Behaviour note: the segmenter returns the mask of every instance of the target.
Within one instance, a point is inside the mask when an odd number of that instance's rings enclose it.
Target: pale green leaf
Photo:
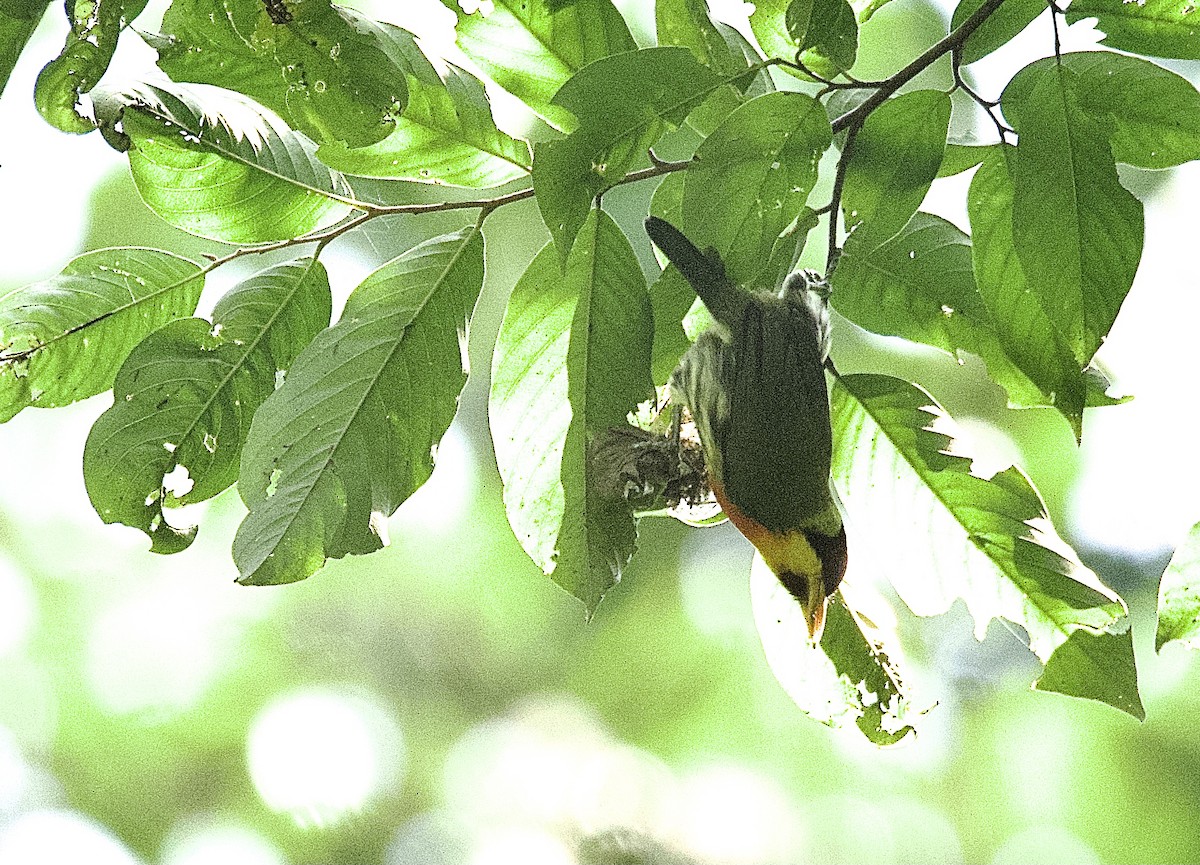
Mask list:
[[[59,275],[0,295],[0,421],[6,421],[27,406],[58,407],[110,389],[115,375],[130,351],[149,333],[173,319],[190,316],[196,307],[204,282],[199,265],[167,252],[148,249],[105,249],[84,254],[70,261]]]
[[[916,90],[889,100],[870,114],[854,139],[846,169],[841,203],[847,230],[857,236],[857,242],[869,245],[878,245],[898,233],[918,209],[942,163],[951,111],[949,94],[933,90]]]
[[[1074,93],[1080,108],[1106,128],[1115,161],[1150,169],[1167,168],[1200,158],[1200,94],[1187,79],[1146,60],[1116,53],[1096,51],[1063,54],[1060,63],[1074,75]],[[1048,75],[1056,62],[1055,58],[1045,58],[1027,66],[1016,75],[1004,90],[1004,111],[1010,121],[1016,123],[1030,97],[1034,85]]]
[[[97,128],[90,118],[81,113],[79,103],[81,94],[90,92],[107,70],[116,48],[120,33],[147,5],[148,0],[79,0],[66,4],[71,28],[61,53],[40,71],[35,87],[34,101],[38,110],[47,122],[64,132],[83,134]]]
[[[241,452],[255,411],[276,387],[277,379],[315,335],[330,324],[331,296],[324,267],[310,258],[273,266],[240,283],[216,304],[212,323],[195,317],[173,321],[149,335],[133,349],[114,379],[114,404],[94,423],[83,452],[84,479],[93,505],[105,523],[121,522],[147,532],[154,552],[173,553],[190,545],[196,527],[177,529],[167,521],[164,506],[202,501],[217,494],[236,482]],[[165,479],[186,471],[186,483],[168,490]]]
[[[545,0],[496,0],[488,15],[482,11],[464,12],[456,0],[442,0],[457,16],[457,43],[464,53],[492,80],[521,100],[534,112],[559,129],[569,130],[574,127],[574,119],[567,106],[554,100],[555,93],[576,72],[591,63],[609,55],[633,50],[637,47],[625,22],[610,0],[581,0],[554,11]]]
[[[433,81],[410,76],[408,106],[390,136],[369,147],[349,148],[339,144],[322,145],[316,154],[325,164],[349,174],[478,188],[498,186],[527,175],[532,163],[528,144],[503,133],[496,127],[482,82],[466,72],[450,64],[444,81],[435,75]]]
[[[751,603],[767,662],[782,687],[805,714],[835,729],[855,725],[868,740],[879,746],[893,745],[914,731],[915,712],[897,662],[895,634],[887,634],[846,600],[847,595],[859,600],[864,596],[846,586],[829,599],[824,630],[819,646],[812,643],[802,609],[757,555],[750,576]]]
[[[173,0],[162,19],[163,38],[156,40],[160,68],[176,81],[202,83],[237,90],[272,110],[317,142],[340,142],[353,147],[369,145],[390,135],[407,99],[405,69],[392,61],[392,54],[415,49],[411,35],[397,27],[368,20],[351,11],[330,4],[328,0],[309,0],[287,4],[287,20],[274,20],[264,3],[232,3],[227,0]]]
[[[607,499],[597,490],[588,456],[590,440],[604,429],[625,424],[627,413],[654,394],[650,377],[651,313],[643,275],[625,236],[606,213],[594,208],[569,256],[565,273],[560,274],[553,245],[547,245],[531,263],[513,291],[497,343],[494,360],[489,415],[509,521],[526,552],[556,582],[593,611],[605,592],[615,583],[634,550],[636,534],[632,510],[623,499]]]
[[[903,381],[877,374],[842,377],[832,393],[834,444],[833,476],[854,527],[880,552],[878,563],[902,599],[919,616],[941,615],[960,597],[974,618],[981,639],[991,618],[1002,618],[1025,629],[1031,650],[1044,664],[1077,631],[1117,633],[1127,625],[1124,604],[1085,567],[1053,529],[1041,499],[1026,476],[1014,466],[986,478],[975,474],[950,419],[927,393]],[[1113,692],[1108,683],[1095,682],[1085,696],[1106,700]]]
[[[1176,550],[1162,576],[1159,591],[1156,648],[1159,652],[1167,643],[1177,640],[1190,649],[1200,648],[1200,524],[1193,526],[1188,536]]]
[[[580,121],[577,129],[564,139],[537,143],[532,176],[539,207],[563,260],[588,214],[594,196],[623,178],[636,160],[644,159],[647,150],[670,128],[681,123],[690,111],[716,89],[728,82],[698,62],[686,48],[664,47],[628,52],[599,60],[571,78],[554,97],[554,103],[570,111]]]
[[[1141,0],[1135,3],[1124,0],[1073,0],[1066,12],[1067,22],[1072,23],[1091,17],[1097,18],[1096,27],[1107,35],[1101,43],[1112,48],[1152,56],[1200,60],[1200,30],[1195,13],[1196,6],[1193,0]]]
[[[143,199],[154,212],[170,224],[194,234],[231,243],[251,244],[293,238],[336,223],[352,211],[353,197],[344,177],[318,162],[313,144],[235,93],[197,85],[172,92],[149,84],[121,93],[108,93],[97,105],[103,126],[128,141],[131,173]]]
[[[424,242],[372,272],[351,294],[339,323],[319,334],[297,357],[281,387],[271,394],[256,413],[242,455],[238,488],[250,511],[234,539],[233,553],[244,584],[276,584],[303,579],[319,569],[326,559],[375,551],[387,541],[386,518],[430,477],[436,447],[455,414],[466,374],[462,339],[483,280],[483,237],[476,228],[468,228]]]
[[[1132,283],[1141,257],[1144,227],[1142,205],[1119,181],[1105,128],[1087,114],[1079,104],[1075,74],[1061,66],[1047,66],[1028,72],[1033,80],[1014,123],[1019,139],[1011,169],[1014,188],[1012,238],[1029,290],[1038,297],[1045,312],[1081,367],[1087,364],[1108,333]]]

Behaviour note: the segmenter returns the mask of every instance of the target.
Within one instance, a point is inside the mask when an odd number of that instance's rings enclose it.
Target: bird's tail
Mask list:
[[[659,217],[651,216],[645,220],[645,228],[650,238],[684,276],[716,320],[729,325],[738,319],[745,306],[745,299],[742,292],[727,277],[724,266],[718,254],[712,249],[701,252],[679,229]]]

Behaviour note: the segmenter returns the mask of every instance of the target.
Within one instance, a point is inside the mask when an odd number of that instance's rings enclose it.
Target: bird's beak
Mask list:
[[[820,589],[820,585],[816,580],[811,583],[816,587],[816,591],[811,594],[809,599],[801,604],[808,627],[810,638],[814,644],[819,644],[824,627],[826,610],[826,599]]]

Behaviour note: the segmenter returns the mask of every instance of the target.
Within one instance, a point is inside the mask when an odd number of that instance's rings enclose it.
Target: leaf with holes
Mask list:
[[[234,288],[217,303],[211,323],[199,318],[178,319],[151,333],[128,356],[114,381],[115,403],[94,423],[83,453],[84,478],[93,506],[105,523],[119,522],[146,531],[155,552],[171,554],[189,546],[196,527],[176,528],[167,521],[163,507],[202,501],[218,494],[237,480],[240,455],[255,411],[274,390],[279,376],[286,371],[300,350],[330,323],[331,295],[324,267],[310,258],[269,267]]]
[[[317,161],[314,145],[238,94],[200,86],[169,91],[149,84],[97,97],[97,115],[102,128],[128,148],[131,173],[144,202],[159,216],[179,229],[204,237],[239,244],[253,244],[296,237],[331,225],[350,214],[354,200],[345,178]]]
[[[109,389],[120,366],[133,348],[148,334],[173,319],[190,316],[196,308],[204,282],[200,266],[167,252],[147,249],[104,249],[75,257],[59,275],[0,295],[0,422],[8,420],[27,406],[60,407]]]
[[[233,554],[244,584],[279,584],[307,578],[329,558],[372,552],[387,543],[386,520],[431,474],[436,447],[453,418],[466,377],[463,339],[483,278],[483,237],[473,226],[424,242],[375,270],[352,292],[339,323],[321,333],[298,355],[282,385],[267,398],[254,417],[241,458],[239,491],[249,510],[234,539]]]
[[[496,0],[490,12],[475,10],[469,13],[463,10],[458,0],[442,0],[457,15],[457,44],[480,70],[553,126],[565,130],[573,129],[575,121],[568,107],[554,100],[555,93],[577,71],[601,58],[638,48],[625,22],[610,0],[582,0],[556,8],[547,0]]]
[[[561,274],[556,251],[550,243],[533,260],[513,290],[498,339],[493,368],[489,414],[509,522],[526,552],[555,582],[584,602],[590,614],[617,579],[635,550],[636,532],[632,511],[624,499],[606,499],[596,488],[587,454],[592,437],[607,428],[626,424],[626,415],[654,394],[650,376],[651,329],[649,300],[640,267],[626,237],[606,213],[593,208]]]
[[[1047,667],[1060,650],[1069,655],[1078,650],[1080,641],[1068,644],[1072,635],[1081,630],[1093,634],[1120,634],[1129,625],[1124,604],[1085,567],[1055,531],[1038,494],[1022,471],[1012,466],[987,478],[976,474],[949,417],[926,392],[906,382],[880,375],[854,375],[841,377],[832,394],[832,411],[835,448],[832,474],[854,526],[887,556],[878,563],[904,602],[919,616],[940,615],[961,597],[974,618],[981,640],[992,617],[1005,619],[1026,629],[1030,649]],[[1113,700],[1112,681],[1128,681],[1132,657],[1101,653],[1109,667],[1072,684],[1072,695],[1105,701],[1129,712],[1129,702]]]

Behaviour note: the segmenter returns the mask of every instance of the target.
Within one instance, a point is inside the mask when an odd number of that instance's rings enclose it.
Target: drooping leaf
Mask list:
[[[282,385],[267,398],[254,417],[242,455],[238,487],[250,511],[234,538],[233,553],[244,584],[276,584],[303,579],[319,569],[326,559],[371,552],[386,543],[386,518],[430,477],[435,448],[454,416],[467,373],[460,341],[483,282],[483,238],[475,227],[424,242],[375,270],[351,293],[339,323],[320,333],[295,359]]]
[[[49,5],[51,0],[11,0],[11,2],[0,3],[0,95],[2,95],[11,73],[18,59]]]
[[[1013,466],[988,478],[976,475],[949,418],[928,394],[911,384],[886,376],[858,375],[841,377],[832,394],[834,445],[833,476],[853,523],[880,553],[879,562],[900,597],[919,616],[943,614],[958,597],[964,600],[981,639],[991,618],[1003,618],[1025,628],[1031,651],[1045,664],[1075,632],[1118,633],[1127,626],[1124,603],[1083,566],[1055,531],[1038,494],[1024,474]],[[1109,702],[1128,711],[1127,695],[1119,701],[1114,697],[1133,674],[1115,662],[1105,675],[1072,681],[1071,694]]]
[[[753,35],[767,57],[794,59],[799,46],[789,31],[787,12],[793,0],[760,0],[748,18]],[[864,24],[890,0],[850,0],[849,4],[854,14],[854,19],[858,25]],[[800,58],[814,71],[824,75],[831,75],[841,71],[838,67],[829,65],[822,56],[813,51],[808,51]],[[782,67],[794,74],[805,76],[790,67]]]
[[[966,40],[960,50],[961,62],[965,65],[973,63],[989,55],[1013,39],[1048,8],[1045,0],[1006,0]],[[952,31],[959,27],[982,6],[985,0],[960,0],[953,13],[950,26]]]
[[[847,231],[857,235],[857,241],[867,245],[879,245],[899,232],[918,209],[942,163],[952,104],[947,93],[931,90],[917,90],[889,100],[870,114],[855,137],[845,173],[842,204]]]
[[[835,71],[849,70],[855,62],[858,45],[858,24],[855,12],[848,0],[791,0],[785,13],[785,27],[800,52],[807,52],[829,62]],[[824,69],[817,70],[824,75]]]
[[[142,198],[153,211],[170,224],[194,234],[231,243],[251,244],[297,237],[335,223],[352,211],[351,190],[342,176],[317,161],[314,146],[247,101],[229,91],[179,87],[175,93],[149,84],[121,93],[107,93],[96,107],[104,128],[128,142],[131,172]]]
[[[1074,77],[1074,94],[1080,108],[1098,122],[1106,126],[1115,161],[1150,169],[1167,168],[1200,158],[1200,93],[1187,79],[1146,60],[1116,53],[1097,51],[1063,54],[1060,62]],[[1011,81],[1004,91],[1004,112],[1010,121],[1016,123],[1023,112],[1035,84],[1051,73],[1056,58],[1046,58],[1026,66]]]
[[[564,130],[573,129],[575,121],[568,106],[553,100],[555,93],[576,72],[594,61],[613,54],[635,50],[637,46],[625,22],[610,0],[580,0],[554,10],[549,0],[495,0],[493,9],[485,15],[483,11],[464,12],[457,0],[442,0],[457,16],[457,43],[464,53],[489,77],[552,125]]]
[[[1159,590],[1156,650],[1160,651],[1167,643],[1177,640],[1190,649],[1200,648],[1200,524],[1193,526],[1188,536],[1176,550],[1162,576]]]
[[[1056,649],[1045,666],[1044,673],[1033,683],[1036,690],[1051,692],[1103,702],[1144,721],[1146,716],[1139,694],[1131,630],[1120,633],[1103,632],[1094,633],[1081,629],[1072,633],[1068,640]]]
[[[774,290],[777,274],[768,273],[772,251],[780,235],[799,215],[817,177],[817,164],[833,138],[829,122],[821,104],[805,94],[784,91],[762,95],[734,110],[716,131],[701,143],[684,179],[680,227],[699,248],[713,247],[723,258],[728,276],[741,285]]]
[[[1066,12],[1068,24],[1092,17],[1097,17],[1097,28],[1107,35],[1102,44],[1112,48],[1151,56],[1186,59],[1200,59],[1200,32],[1195,15],[1195,4],[1189,0],[1143,0],[1139,2],[1125,2],[1121,0],[1073,0]]]
[[[114,54],[120,33],[147,5],[148,0],[78,0],[67,5],[68,18],[71,25],[62,53],[40,71],[35,87],[34,101],[38,110],[47,122],[64,132],[83,134],[96,128],[95,124],[80,111],[78,103],[81,95],[90,91],[105,73]]]
[[[969,170],[981,164],[988,154],[999,148],[998,144],[978,145],[971,145],[947,142],[941,165],[938,170],[937,177],[941,178],[953,176]]]
[[[846,589],[830,597],[823,634],[819,645],[812,644],[801,608],[757,555],[750,578],[751,603],[767,662],[778,681],[800,709],[815,720],[832,727],[843,728],[854,724],[868,740],[879,746],[893,745],[915,730],[909,722],[916,715],[896,660],[894,635],[890,640],[869,620],[846,604]]]
[[[554,104],[566,109],[579,119],[578,128],[564,139],[537,143],[532,174],[539,207],[564,262],[597,194],[624,177],[627,171],[671,126],[679,125],[690,111],[726,81],[696,61],[687,48],[665,47],[628,52],[599,60],[571,78],[554,96]]]
[[[411,36],[398,27],[369,21],[326,0],[305,0],[289,3],[286,21],[273,17],[266,4],[255,2],[232,3],[227,0],[174,0],[162,18],[163,39],[156,40],[160,68],[176,81],[210,84],[241,92],[281,115],[290,125],[320,143],[340,142],[349,147],[368,146],[390,135],[407,100],[406,77],[389,56],[412,46]]]
[[[565,273],[560,273],[557,253],[549,243],[531,263],[513,291],[498,340],[493,369],[489,414],[509,522],[528,555],[551,577],[593,611],[634,551],[636,532],[631,508],[623,499],[606,499],[596,488],[587,451],[593,435],[626,422],[626,414],[654,394],[649,372],[652,335],[649,300],[641,270],[624,234],[604,212],[594,208],[569,256]]]
[[[498,186],[527,175],[531,165],[529,145],[502,132],[495,125],[487,96],[480,80],[450,64],[444,81],[433,71],[433,80],[410,76],[408,85],[409,101],[403,116],[397,121],[395,130],[385,139],[369,147],[350,148],[337,144],[322,145],[316,153],[328,166],[350,174],[479,188]]]
[[[1087,364],[1106,336],[1131,285],[1140,260],[1143,236],[1142,204],[1119,183],[1106,129],[1081,108],[1074,73],[1061,66],[1049,66],[1030,71],[1029,93],[1013,121],[1019,137],[1012,168],[1014,191],[1012,224],[1013,241],[1029,290],[1036,295],[1056,331],[1063,337],[1080,367]]]
[[[59,275],[0,295],[0,421],[6,421],[27,406],[58,407],[108,390],[125,357],[147,334],[173,319],[190,316],[196,308],[204,280],[199,265],[167,252],[148,249],[105,249],[84,254],[70,261]]]
[[[202,501],[217,494],[236,482],[242,448],[255,412],[276,387],[277,379],[318,332],[330,324],[331,296],[324,268],[311,258],[273,266],[249,278],[221,298],[213,312],[213,323],[197,318],[177,319],[148,335],[128,356],[114,380],[115,403],[95,422],[84,448],[84,479],[93,505],[105,523],[121,522],[148,533],[154,552],[173,553],[189,546],[196,527],[176,528],[167,522],[164,506]],[[191,489],[168,490],[165,479],[185,471]]]
[[[1027,290],[1027,282],[1013,242],[1013,182],[1008,164],[1012,148],[1006,147],[989,154],[972,179],[967,198],[968,211],[972,232],[972,264],[977,287],[995,325],[996,333],[1004,352],[1041,393],[1040,397],[1024,397],[1014,389],[1009,390],[1010,401],[1019,406],[1052,405],[1069,421],[1078,440],[1081,434],[1083,410],[1087,402],[1085,383],[1080,374],[1080,367],[1063,338],[1058,334],[1037,295]]]

